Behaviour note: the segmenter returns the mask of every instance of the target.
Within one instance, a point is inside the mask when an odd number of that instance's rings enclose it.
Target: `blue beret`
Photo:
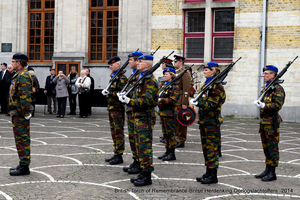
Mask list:
[[[143,55],[141,56],[137,59],[144,60],[153,60],[153,56],[151,55]]]
[[[17,53],[13,55],[12,59],[17,60],[24,60],[28,61],[28,58],[25,54]]]
[[[218,63],[214,62],[209,62],[203,67],[205,68],[218,67],[219,66]]]
[[[278,72],[278,68],[273,65],[268,65],[263,68],[263,72],[267,70],[272,70],[270,71]]]
[[[112,64],[121,60],[118,56],[114,56],[116,57],[112,57],[108,62],[108,64]]]
[[[139,57],[143,55],[143,53],[139,51],[133,51],[135,52],[130,52],[132,53],[128,54],[128,57]]]
[[[176,74],[175,69],[171,68],[167,68],[163,70],[163,74],[166,72],[171,72],[175,74]]]

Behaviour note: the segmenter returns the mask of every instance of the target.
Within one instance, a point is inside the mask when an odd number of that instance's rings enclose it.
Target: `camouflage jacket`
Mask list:
[[[174,116],[175,114],[175,106],[177,101],[178,101],[180,94],[180,90],[178,85],[173,85],[172,87],[167,89],[161,96],[161,100],[158,103],[159,111],[159,115],[162,116]]]
[[[220,84],[215,84],[212,89],[208,90],[203,96],[199,98],[197,107],[198,106],[199,107],[198,114],[199,119],[198,123],[201,125],[206,125],[215,124],[218,119],[217,123],[222,124],[223,121],[221,117],[221,108],[224,103],[226,99],[226,94],[224,89],[222,85]],[[201,89],[205,86],[203,85]]]
[[[125,107],[123,106],[125,105],[120,102],[118,97],[117,94],[119,92],[123,89],[126,84],[128,80],[126,76],[123,74],[121,74],[117,80],[117,81],[114,82],[108,90],[109,94],[107,96],[108,106],[108,110],[123,110],[124,112]]]
[[[131,112],[133,111],[133,107],[127,104],[125,106],[125,111],[126,113]],[[133,94],[134,90],[132,91],[130,92],[132,93],[129,93],[128,97],[131,98]],[[132,87],[134,85],[135,81],[134,81],[130,83],[129,87]],[[135,78],[138,79],[138,76]]]
[[[31,100],[32,86],[32,81],[30,77],[26,68],[22,68],[18,71],[17,71],[15,75],[13,76],[10,88],[9,107],[11,111],[10,110],[10,115],[13,116],[20,116],[24,118],[25,117],[29,116],[33,111],[33,107],[31,103],[32,99]]]
[[[277,84],[273,86],[275,87],[275,88],[264,96],[263,101],[264,103],[265,101],[265,106],[262,110],[262,108],[260,108],[260,116],[259,123],[262,124],[273,124],[273,116],[275,119],[276,123],[278,123],[282,122],[282,119],[278,113],[279,111],[282,107],[284,103],[285,97],[285,92],[282,86],[278,84]]]
[[[152,116],[156,114],[154,109],[157,104],[158,96],[158,84],[156,79],[153,75],[149,78],[144,79],[142,83],[137,87],[134,89],[132,97],[129,102],[128,105],[133,107],[134,118],[135,117],[145,117],[145,116],[149,110],[152,114]]]

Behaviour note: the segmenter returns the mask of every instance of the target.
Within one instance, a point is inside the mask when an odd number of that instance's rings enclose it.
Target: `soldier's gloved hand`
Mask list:
[[[158,98],[158,102],[162,101],[161,100],[161,98]]]
[[[263,108],[265,107],[265,103],[258,100],[256,101],[254,101],[253,104],[258,107]]]
[[[32,117],[31,113],[29,116],[25,117],[26,120],[28,120]]]
[[[198,101],[194,101],[194,99],[192,99],[191,98],[190,103],[192,106],[197,106],[198,105]]]
[[[102,94],[105,96],[109,94],[109,93],[105,88],[103,91],[102,89]]]
[[[123,104],[124,103],[128,104],[130,102],[130,98],[129,98],[125,96],[120,96],[119,98],[119,102],[120,100]]]
[[[117,95],[118,97],[123,96],[119,93],[117,93]]]

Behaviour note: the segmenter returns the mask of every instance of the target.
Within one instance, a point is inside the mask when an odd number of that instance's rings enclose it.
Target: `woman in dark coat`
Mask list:
[[[31,69],[29,70],[29,74],[31,78],[33,83],[31,96],[32,102],[31,102],[33,106],[34,110],[33,109],[32,117],[34,117],[35,111],[35,107],[37,94],[39,90],[40,87],[39,82],[37,78],[34,73],[34,71],[35,70]]]
[[[70,73],[68,76],[69,81],[70,79],[70,83],[68,88],[69,93],[69,97],[70,113],[69,111],[68,115],[76,115],[76,104],[77,90],[77,86],[75,84],[78,77],[78,72],[77,74],[76,67],[72,65]]]

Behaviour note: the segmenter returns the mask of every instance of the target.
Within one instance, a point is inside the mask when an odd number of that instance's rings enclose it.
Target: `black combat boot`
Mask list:
[[[137,174],[142,172],[142,168],[140,166],[140,162],[136,162],[136,163],[133,167],[128,170],[128,174]]]
[[[212,168],[214,169],[209,169],[209,177],[201,180],[202,185],[203,184],[207,184],[218,183],[217,174],[217,168]]]
[[[111,156],[113,157],[107,158],[106,157],[105,162],[110,162],[113,158],[114,160],[115,155]]]
[[[137,177],[133,177],[130,179],[131,183],[133,183],[138,180],[142,178],[144,175],[144,171],[142,171]]]
[[[161,156],[158,157],[158,159],[162,159],[166,156],[169,155],[170,151],[170,149],[166,148],[166,152]]]
[[[219,157],[222,157],[221,149],[221,145],[217,147],[219,148],[218,149]]]
[[[10,168],[10,171],[13,171],[20,168],[20,164],[16,167],[14,167]]]
[[[124,162],[123,161],[122,155],[115,155],[115,157],[111,160],[109,162],[110,165],[120,164]]]
[[[133,167],[136,163],[137,162],[135,159],[133,163],[128,166],[130,167],[123,167],[123,171],[126,172],[128,172],[129,169]]]
[[[266,168],[265,169],[261,174],[255,175],[255,178],[262,178],[267,175],[270,169],[270,165],[266,165]]]
[[[28,165],[19,165],[19,166],[14,169],[15,170],[10,170],[10,175],[13,176],[29,175],[30,173],[30,171]]]
[[[275,171],[276,167],[277,166],[271,166],[270,165],[268,174],[261,179],[261,180],[266,182],[275,180],[277,179]]]
[[[142,186],[151,185],[152,183],[151,176],[151,172],[142,171],[144,172],[142,177],[135,181],[134,180],[134,185],[137,186]]]
[[[171,148],[170,150],[169,148],[169,152],[170,152],[167,156],[163,157],[163,161],[167,161],[176,160],[175,153],[175,148]]]
[[[203,177],[198,177],[196,178],[197,182],[200,182],[204,179],[209,177],[209,169],[210,168],[206,167],[206,173],[201,176]]]
[[[160,139],[164,139],[164,136],[160,136]]]

